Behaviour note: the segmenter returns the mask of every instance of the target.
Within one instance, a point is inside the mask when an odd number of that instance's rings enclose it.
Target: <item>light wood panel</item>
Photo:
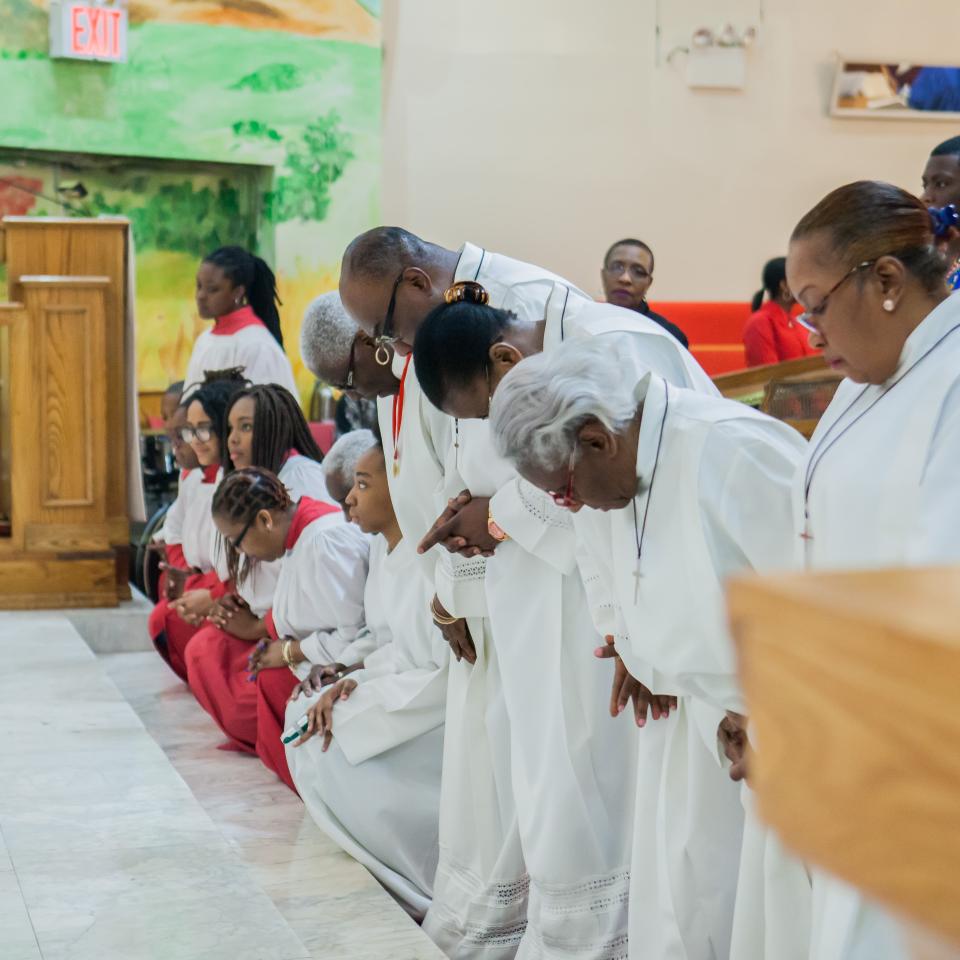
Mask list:
[[[9,558],[25,549],[41,554],[60,552],[76,558],[76,551],[109,549],[116,580],[114,599],[128,597],[129,520],[127,501],[126,371],[127,221],[122,219],[6,218],[2,221],[10,300],[22,302],[26,321],[19,335],[19,357],[10,380],[22,369],[21,390],[11,403],[19,408],[10,443],[18,447],[12,472],[13,536],[0,539],[0,552]],[[71,589],[72,597],[93,596],[102,604],[100,580],[84,589]],[[33,470],[17,468],[33,462]]]
[[[960,696],[960,568],[760,578],[731,583],[728,605],[741,659],[741,673],[757,744],[751,780],[762,813],[793,849],[932,929],[960,942]]]
[[[125,303],[127,279],[126,238],[130,223],[124,219],[99,219],[39,217],[5,217],[4,222],[9,300],[22,302],[24,298],[23,277],[33,275],[104,277],[109,281],[104,293],[105,336],[108,347],[106,372],[102,382],[111,419],[111,431],[122,431],[120,435],[125,436],[125,418],[126,403],[124,377]],[[107,516],[128,519],[126,474],[124,470],[113,470],[107,478]]]

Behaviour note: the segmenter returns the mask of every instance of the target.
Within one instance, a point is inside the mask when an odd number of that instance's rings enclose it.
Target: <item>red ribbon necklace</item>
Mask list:
[[[393,399],[392,418],[393,464],[392,468],[394,477],[398,476],[400,469],[400,458],[399,441],[402,424],[405,392],[405,382],[412,355],[408,353],[400,380],[398,390]]]

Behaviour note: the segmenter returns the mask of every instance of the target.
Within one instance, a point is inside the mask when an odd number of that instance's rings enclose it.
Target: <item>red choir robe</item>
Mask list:
[[[178,497],[168,513],[164,527],[166,561],[170,566],[193,571],[186,580],[184,592],[197,589],[209,589],[216,595],[222,594],[225,589],[217,576],[210,553],[212,519],[210,515],[210,504],[219,476],[219,464],[185,472],[182,476]],[[149,634],[158,652],[181,679],[187,681],[184,654],[187,646],[200,628],[189,624],[176,614],[165,596],[161,595],[148,620]]]

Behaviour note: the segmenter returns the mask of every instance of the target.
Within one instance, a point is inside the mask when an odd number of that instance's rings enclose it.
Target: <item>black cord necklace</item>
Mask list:
[[[887,387],[855,417],[831,440],[827,442],[831,434],[869,389],[871,385],[866,385],[854,398],[825,432],[812,452],[806,468],[804,486],[804,510],[805,528],[800,537],[808,541],[813,539],[809,531],[809,496],[815,474],[823,459],[836,443],[894,389],[928,357],[941,346],[946,339],[960,328],[960,322],[948,330],[892,383]]]
[[[669,406],[669,384],[664,380],[664,408],[660,426],[654,464],[651,472],[643,514],[642,526],[638,521],[636,495],[632,501],[635,529],[635,535],[637,550],[636,567],[634,573],[635,584],[634,597],[634,604],[638,603],[641,574],[641,561],[643,545],[653,487],[661,450],[664,432],[664,428]]]

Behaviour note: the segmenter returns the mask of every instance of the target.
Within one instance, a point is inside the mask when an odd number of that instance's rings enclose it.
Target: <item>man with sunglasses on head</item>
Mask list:
[[[640,313],[656,323],[672,335],[685,347],[689,347],[688,338],[680,328],[650,308],[646,295],[653,281],[654,257],[652,249],[640,239],[626,238],[613,244],[606,253],[601,274],[604,296],[607,302]]]

